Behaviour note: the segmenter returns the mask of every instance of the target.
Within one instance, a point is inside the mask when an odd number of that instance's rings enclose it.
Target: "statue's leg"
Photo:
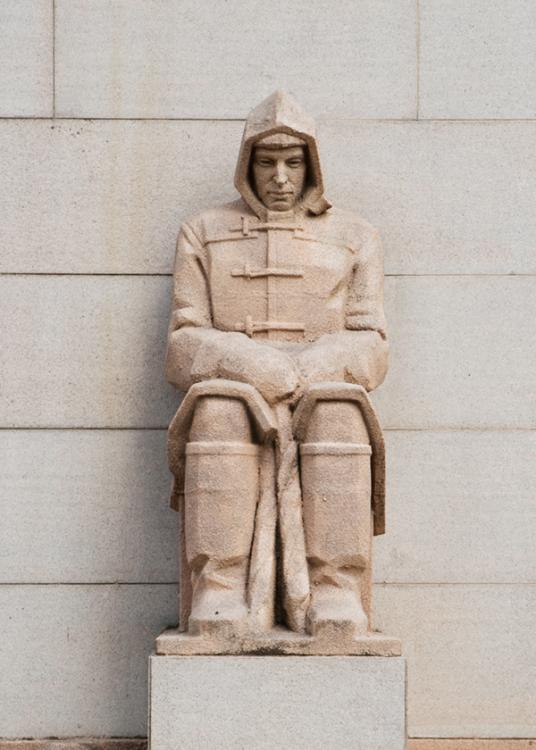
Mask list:
[[[369,564],[371,531],[371,477],[370,460],[371,450],[367,428],[357,404],[343,401],[318,401],[312,414],[301,449],[301,474],[306,547],[311,586],[311,601],[307,616],[307,628],[314,635],[329,631],[350,636],[367,633],[368,621],[362,603],[362,588],[367,585],[365,572]]]
[[[189,631],[198,634],[224,630],[227,635],[238,634],[247,624],[246,587],[249,556],[252,544],[256,506],[258,497],[259,447],[253,443],[252,429],[247,409],[240,399],[209,396],[199,400],[193,419],[186,451],[185,490],[185,523],[186,553],[192,576],[192,606],[189,622]]]

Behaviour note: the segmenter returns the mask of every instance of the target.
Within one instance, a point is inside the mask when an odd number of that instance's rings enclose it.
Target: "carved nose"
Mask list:
[[[280,170],[278,169],[275,175],[274,179],[277,185],[280,186],[284,185],[287,182],[288,178],[284,170]]]

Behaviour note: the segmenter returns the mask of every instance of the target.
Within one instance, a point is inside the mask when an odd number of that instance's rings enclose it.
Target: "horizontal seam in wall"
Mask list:
[[[130,737],[110,736],[100,736],[63,735],[59,736],[31,737],[0,737],[0,750],[19,750],[21,743],[32,746],[37,750],[45,750],[41,744],[50,742],[52,747],[58,750],[62,747],[63,743],[69,743],[65,746],[65,750],[71,750],[70,746],[74,743],[77,748],[84,750],[88,742],[96,750],[100,749],[105,750],[128,748],[129,743],[138,743],[148,741],[146,736],[138,735]]]
[[[0,277],[22,276],[23,277],[128,277],[160,277],[171,278],[173,273],[165,272],[48,272],[0,271]]]
[[[155,426],[49,426],[0,426],[0,432],[35,431],[167,431],[169,425]],[[395,432],[422,433],[420,432],[433,433],[465,433],[465,432],[486,434],[491,433],[497,433],[536,432],[536,427],[434,427],[408,428],[402,427],[398,428],[386,427],[382,429],[384,433]]]
[[[90,586],[108,586],[112,587],[125,586],[177,586],[179,581],[124,581],[119,581],[44,581],[0,582],[0,586],[10,587],[25,586],[29,587],[42,586],[67,586],[71,587]],[[475,587],[531,587],[536,586],[536,581],[518,581],[506,582],[484,581],[451,582],[447,581],[416,582],[412,581],[403,582],[378,581],[373,581],[374,586],[383,588],[392,587]]]
[[[75,741],[81,745],[89,743],[95,743],[104,750],[121,747],[118,743],[142,742],[148,739],[142,736],[130,737],[83,737],[79,735],[63,735],[59,737],[0,737],[0,750],[17,750],[18,743],[23,742],[30,744],[35,744],[36,748],[40,748],[41,743],[50,741],[52,747],[58,750],[63,742],[70,743]],[[475,743],[484,743],[498,747],[504,743],[520,743],[520,750],[525,750],[521,747],[521,743],[532,742],[536,739],[535,737],[431,737],[408,735],[408,740],[419,742],[433,742],[435,747],[439,750],[446,745],[450,745],[454,742],[461,742],[474,744],[475,749],[482,750],[481,746]]]
[[[168,425],[160,426],[74,426],[0,426],[0,432],[13,431],[167,431]]]
[[[171,278],[173,274],[161,272],[53,272],[0,271],[0,277],[119,277],[123,277],[127,278],[136,277],[158,277]],[[456,278],[460,277],[465,278],[503,278],[526,277],[531,278],[536,277],[536,272],[504,272],[492,273],[484,272],[470,273],[447,272],[443,273],[388,273],[384,274],[385,278],[440,278],[451,277]]]
[[[114,743],[124,742],[142,742],[148,738],[141,734],[130,737],[124,737],[114,736],[110,737],[104,736],[85,735],[75,734],[64,734],[60,737],[52,736],[42,737],[0,737],[0,742],[8,746],[12,744],[14,748],[18,742],[36,743],[51,741],[54,745],[55,750],[57,743],[76,741],[82,745],[85,742],[96,743],[102,746],[104,750],[107,742],[111,742],[115,744],[109,745],[110,749],[114,747],[120,747]]]
[[[449,586],[453,587],[476,586],[499,586],[503,587],[520,586],[536,586],[536,581],[512,581],[508,582],[500,581],[415,581],[372,581],[375,586],[387,587],[391,586],[404,587],[432,587]]]
[[[59,122],[63,121],[84,122],[161,122],[194,123],[245,123],[245,117],[176,117],[126,116],[122,117],[84,116],[63,115],[54,117],[41,115],[31,116],[14,115],[0,115],[0,121],[42,121]],[[418,118],[414,117],[402,118],[369,118],[347,117],[331,117],[327,118],[317,117],[316,122],[322,124],[326,123],[373,124],[411,124],[422,125],[438,123],[443,124],[508,124],[525,123],[536,124],[536,118],[439,118]]]
[[[534,432],[536,427],[516,427],[502,426],[500,427],[418,427],[414,428],[402,427],[387,427],[383,428],[383,432],[435,432],[439,433],[456,432],[486,433],[493,432],[497,433],[504,432]]]
[[[170,585],[177,586],[179,581],[124,581],[78,581],[74,582],[64,581],[32,582],[0,582],[0,586],[8,586],[12,587],[21,586],[33,587],[38,586],[67,586],[71,587],[90,586],[108,586],[112,587],[125,586],[168,586]]]
[[[91,116],[37,116],[1,115],[0,121],[50,121],[51,123],[58,122],[164,122],[193,123],[197,122],[202,123],[244,123],[246,118],[213,118],[191,117],[179,117],[175,118],[171,117],[113,117]]]

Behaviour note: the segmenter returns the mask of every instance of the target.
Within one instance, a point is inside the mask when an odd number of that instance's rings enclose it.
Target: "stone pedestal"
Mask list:
[[[405,659],[401,657],[342,656],[155,656],[150,657],[150,750],[273,750],[278,747],[299,750],[405,750]]]
[[[345,638],[330,631],[320,636],[312,637],[308,635],[295,633],[283,628],[275,628],[265,633],[240,637],[220,637],[215,633],[203,636],[197,636],[181,632],[177,629],[167,629],[156,638],[156,655],[177,656],[210,655],[297,655],[312,656],[341,655],[364,656],[400,656],[402,645],[400,639],[387,636],[377,632],[350,638]]]

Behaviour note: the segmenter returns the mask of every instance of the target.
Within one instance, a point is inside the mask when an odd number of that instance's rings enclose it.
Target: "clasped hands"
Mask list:
[[[218,332],[217,341],[208,342],[199,349],[192,365],[191,378],[195,382],[217,377],[246,382],[255,387],[270,404],[285,402],[292,405],[298,401],[307,384],[327,379],[321,372],[321,350],[315,345],[299,347],[292,354],[260,341],[255,341],[241,333],[229,332]]]

